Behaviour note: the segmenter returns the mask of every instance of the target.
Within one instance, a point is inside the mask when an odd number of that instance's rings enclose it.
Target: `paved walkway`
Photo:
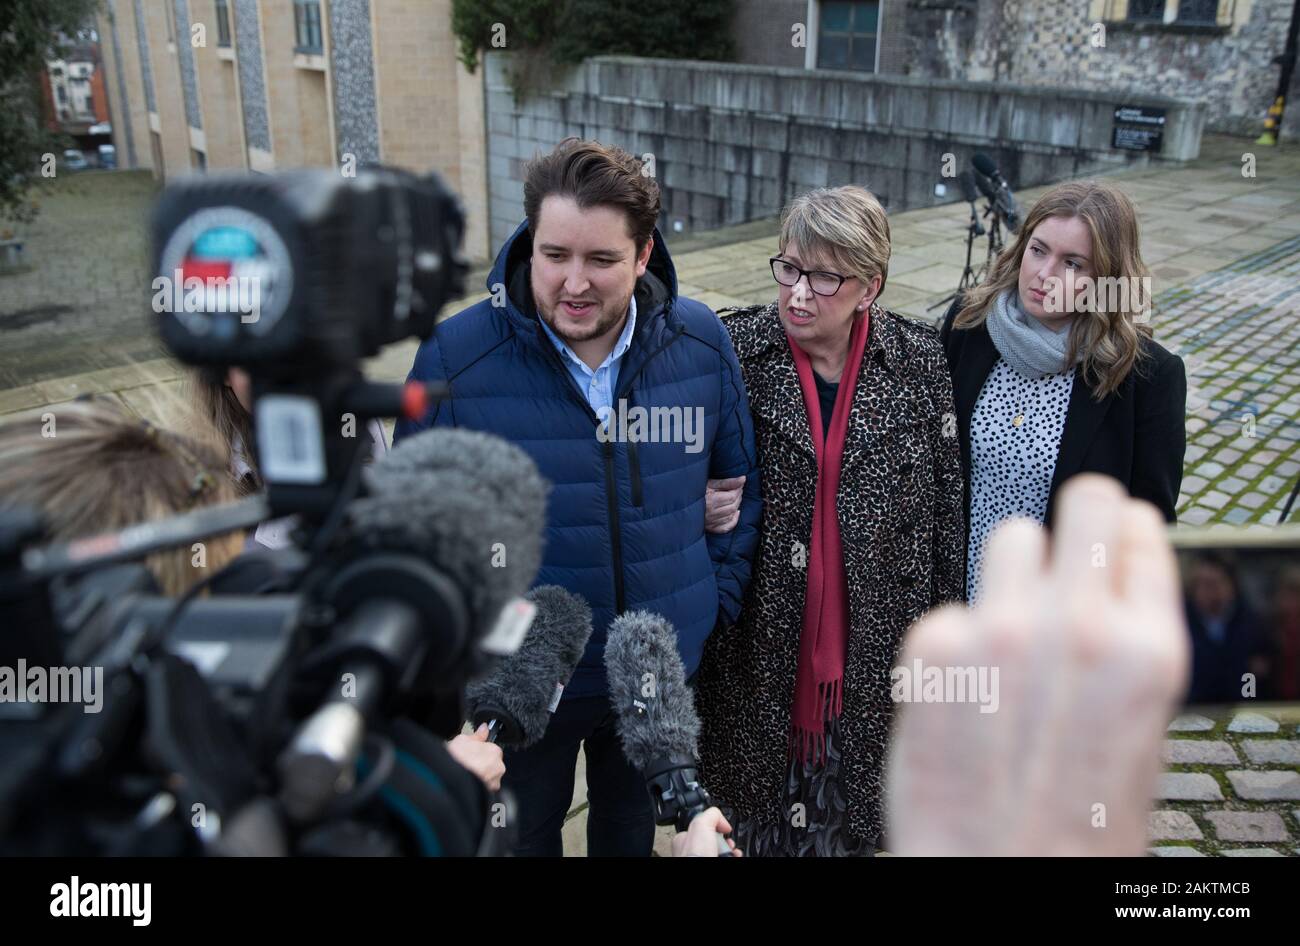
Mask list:
[[[1150,851],[1159,856],[1300,856],[1300,734],[1296,714],[1241,712],[1212,718],[1188,713],[1174,720],[1161,754],[1168,770],[1162,778],[1157,805],[1149,819]]]
[[[1142,169],[1112,178],[1137,203],[1142,229],[1143,255],[1154,276],[1156,338],[1186,360],[1189,378],[1187,467],[1179,508],[1180,522],[1275,522],[1300,463],[1300,146],[1264,149],[1244,140],[1210,136],[1204,141],[1201,159],[1185,167]],[[58,183],[39,221],[24,233],[29,259],[47,264],[0,280],[0,414],[54,406],[87,392],[101,392],[167,424],[166,395],[179,392],[180,372],[148,334],[145,219],[153,184],[145,174],[84,174]],[[883,304],[907,316],[932,321],[944,310],[928,308],[955,288],[964,262],[965,205],[956,204],[904,213],[891,218],[893,254]],[[765,260],[776,251],[777,221],[764,220],[671,242],[682,291],[715,307],[771,301],[776,291]],[[1190,816],[1207,852],[1224,853],[1232,843],[1293,853],[1300,834],[1300,807],[1289,794],[1258,804],[1276,813],[1258,838],[1235,838],[1213,811],[1195,815],[1171,797],[1169,811]],[[1213,740],[1230,746],[1235,762],[1219,749],[1222,777],[1180,763],[1175,774],[1211,774],[1223,793],[1239,790],[1235,770],[1300,773],[1293,748],[1259,765],[1248,741],[1215,729]],[[400,380],[411,365],[415,342],[391,346],[366,366],[372,379]],[[564,840],[570,854],[584,851],[585,797],[581,768]],[[1175,823],[1168,831],[1192,834],[1185,819],[1161,813],[1156,821]],[[1016,195],[1025,209],[1047,188],[1035,188]],[[451,313],[486,294],[477,290],[447,307]],[[1294,726],[1257,739],[1295,740]],[[1242,176],[1247,153],[1255,155],[1255,177]],[[1237,793],[1220,810],[1231,810],[1247,796]],[[482,268],[469,284],[483,286]],[[666,849],[666,829],[656,847]]]

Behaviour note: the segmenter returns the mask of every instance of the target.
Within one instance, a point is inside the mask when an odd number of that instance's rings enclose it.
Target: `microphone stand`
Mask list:
[[[927,312],[941,307],[951,302],[967,289],[977,285],[979,281],[972,266],[971,260],[974,240],[977,236],[984,235],[985,231],[979,219],[975,202],[970,201],[970,220],[967,227],[966,254],[965,266],[957,289],[946,297],[928,307]]]
[[[990,203],[985,212],[985,216],[992,215],[992,220],[988,233],[988,245],[985,263],[981,269],[975,284],[983,280],[988,274],[994,262],[1004,247],[1001,227],[1003,216],[995,203]]]
[[[1003,249],[1002,224],[1003,216],[995,202],[989,201],[984,211],[984,217],[992,216],[992,220],[987,231],[987,247],[985,261],[977,272],[973,267],[971,261],[974,238],[986,232],[979,220],[974,202],[971,202],[971,219],[967,229],[966,262],[958,287],[955,291],[939,301],[927,307],[927,311],[932,311],[951,302],[967,289],[973,288],[981,283],[990,271],[994,262]]]

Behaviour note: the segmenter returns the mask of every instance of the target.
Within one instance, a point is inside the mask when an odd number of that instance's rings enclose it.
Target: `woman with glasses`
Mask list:
[[[884,286],[890,254],[889,224],[878,200],[861,186],[816,190],[795,199],[783,214],[778,254],[769,261],[779,290],[776,303],[737,310],[724,318],[742,369],[756,433],[764,514],[760,547],[738,623],[711,634],[698,680],[703,778],[735,828],[737,845],[748,855],[871,855],[882,830],[881,785],[892,706],[891,691],[900,638],[909,624],[935,605],[962,597],[964,561],[961,478],[950,382],[942,349],[933,330],[884,310],[876,302]]]

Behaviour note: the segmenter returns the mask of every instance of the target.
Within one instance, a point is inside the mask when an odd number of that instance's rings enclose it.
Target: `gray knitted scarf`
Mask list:
[[[1063,372],[1067,369],[1066,358],[1070,337],[1069,326],[1061,331],[1055,331],[1027,313],[1021,305],[1017,288],[1009,288],[997,297],[986,318],[986,325],[993,343],[1002,357],[1018,374],[1029,379],[1038,379]]]

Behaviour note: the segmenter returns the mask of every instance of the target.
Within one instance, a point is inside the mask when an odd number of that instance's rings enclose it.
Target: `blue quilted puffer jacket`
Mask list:
[[[597,418],[541,327],[528,281],[532,239],[525,222],[501,249],[487,284],[506,288],[504,306],[487,299],[444,321],[418,351],[409,379],[449,382],[451,395],[419,422],[399,421],[393,442],[429,426],[460,427],[494,433],[528,452],[552,487],[547,513],[544,559],[536,584],[557,584],[586,599],[593,611],[593,635],[578,669],[564,692],[565,699],[606,694],[603,656],[608,622],[625,611],[647,609],[672,622],[688,676],[698,668],[705,641],[719,619],[735,622],[756,548],[761,506],[754,435],[740,370],[728,335],[718,317],[703,303],[678,296],[675,270],[657,229],[648,269],[636,285],[637,319],[633,342],[620,364],[614,402],[647,408],[704,409],[703,450],[688,453],[686,444],[627,438],[602,441],[596,435]],[[746,475],[739,525],[725,535],[704,533],[706,479]]]

